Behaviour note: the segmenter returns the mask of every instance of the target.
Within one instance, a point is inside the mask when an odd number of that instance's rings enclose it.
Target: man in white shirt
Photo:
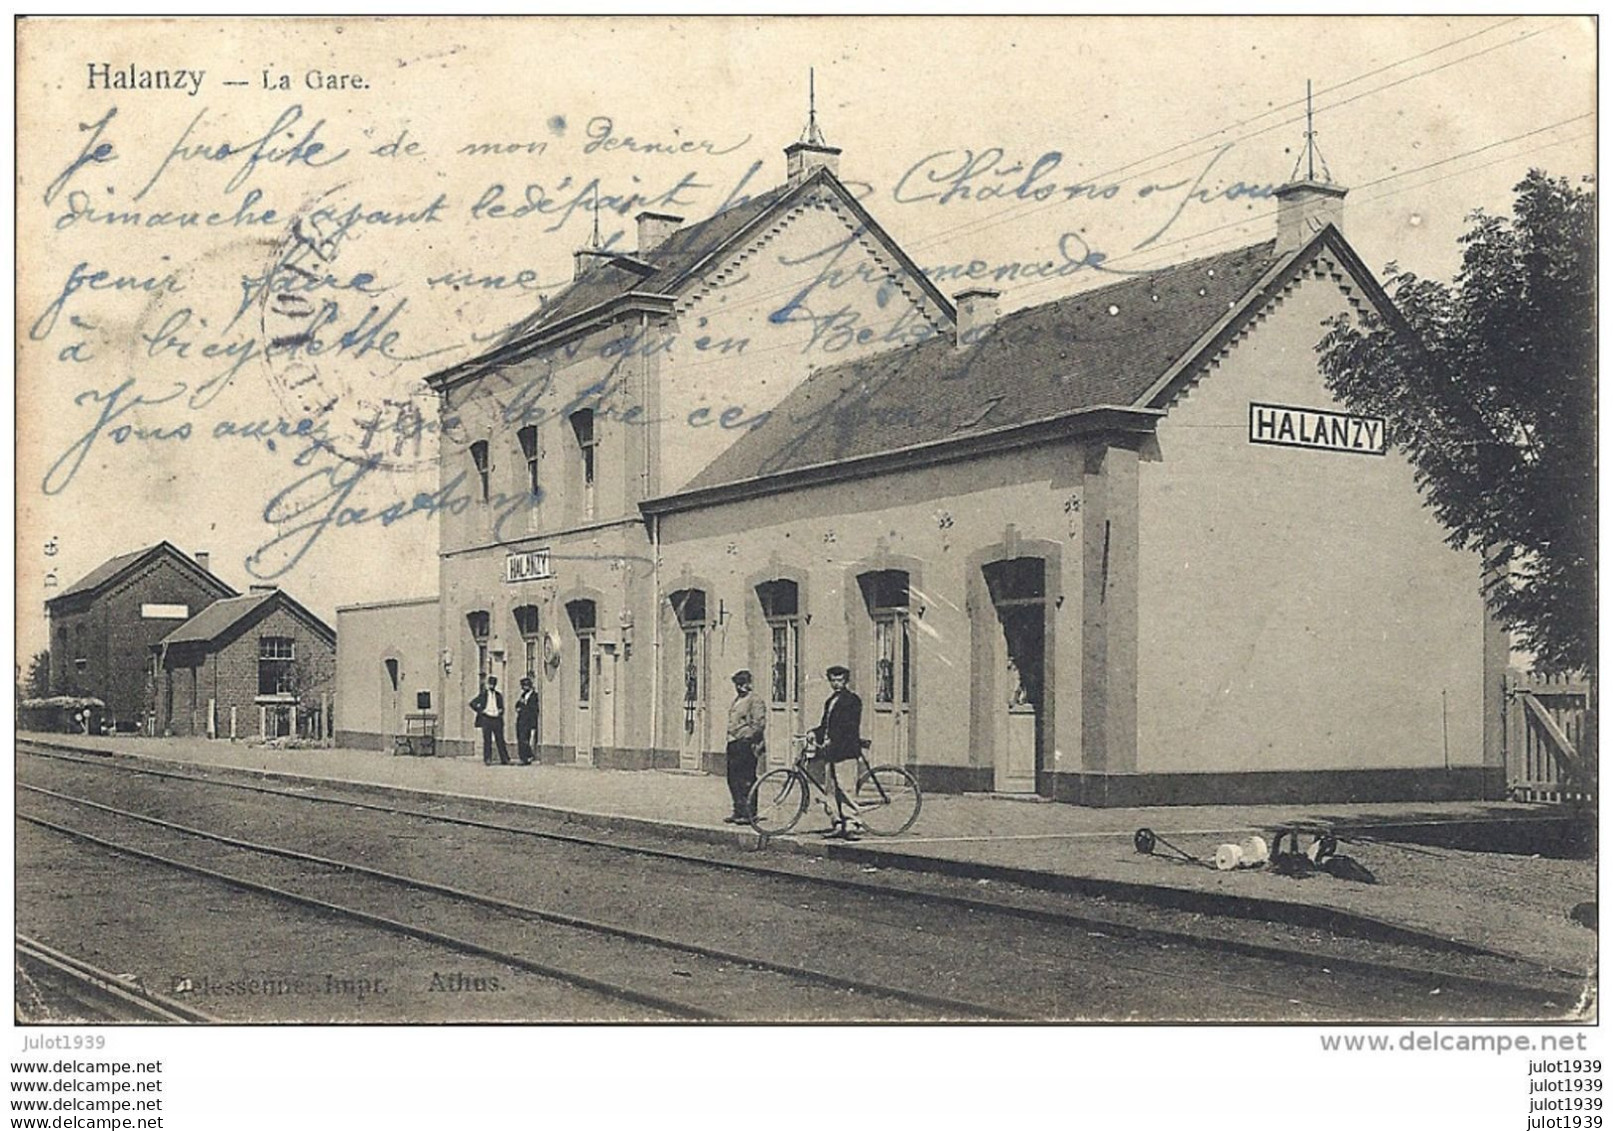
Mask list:
[[[483,763],[492,765],[492,745],[496,739],[501,765],[511,765],[504,730],[504,695],[497,690],[497,677],[488,676],[485,688],[468,704],[476,713],[475,725],[483,731]]]
[[[732,815],[723,819],[727,823],[747,823],[750,819],[750,793],[755,783],[758,757],[765,749],[766,705],[752,692],[752,674],[747,670],[739,670],[732,678],[737,695],[729,711],[727,728],[726,771],[732,802]]]

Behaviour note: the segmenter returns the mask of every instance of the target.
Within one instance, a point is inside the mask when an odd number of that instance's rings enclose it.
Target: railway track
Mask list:
[[[106,850],[198,876],[320,912],[349,919],[585,989],[611,999],[650,1008],[676,1020],[727,1020],[735,1018],[702,1004],[703,1000],[751,992],[711,985],[726,969],[739,980],[784,979],[784,993],[827,986],[861,995],[873,1013],[884,1015],[881,1001],[921,1007],[916,1016],[954,1020],[1011,1020],[1016,1015],[995,1006],[903,986],[894,986],[700,944],[486,896],[468,890],[273,845],[250,842],[38,787],[18,786],[27,795],[50,798],[76,810],[169,833],[170,839],[204,841],[228,850],[237,858],[220,868],[187,857],[177,843],[162,852],[126,833],[117,838],[18,810],[19,820]],[[557,929],[559,934],[580,933],[611,942],[676,953],[684,959],[700,959],[718,970],[675,975],[693,979],[690,993],[677,995],[651,991],[530,956],[530,933],[524,951],[482,940],[501,933],[487,916],[466,912],[472,909]],[[360,880],[388,891],[360,891],[355,883],[340,902],[308,893],[309,879],[333,875]],[[242,865],[241,855],[265,857],[302,866],[284,870],[278,883],[253,877]],[[410,893],[410,918],[374,909],[398,903],[397,893]],[[565,937],[550,940],[547,949],[563,953],[575,944]],[[642,969],[646,962],[620,957],[620,965]],[[426,920],[452,922],[452,930],[424,925]],[[420,897],[430,897],[437,904],[423,907]]]
[[[1097,936],[1120,936],[1153,946],[1180,947],[1310,969],[1345,972],[1439,989],[1451,987],[1538,1004],[1547,997],[1561,997],[1568,987],[1553,989],[1430,966],[1367,960],[1127,923],[1111,914],[1101,916],[962,895],[910,890],[887,881],[807,873],[764,856],[747,854],[726,858],[445,812],[434,812],[354,796],[354,792],[329,787],[284,789],[258,782],[233,781],[33,748],[22,752],[59,762],[272,797],[297,805],[333,805],[449,827],[469,828],[712,869],[804,883],[872,896],[1055,925]],[[774,961],[767,957],[666,938],[602,921],[587,920],[546,908],[496,899],[475,892],[372,869],[355,862],[320,857],[274,846],[236,843],[240,851],[271,854],[302,865],[367,876],[374,882],[403,886],[462,903],[623,942],[669,947],[720,962],[747,966],[879,998],[904,1002],[957,1018],[999,1019],[1015,1015],[984,1003],[911,990]],[[88,798],[63,798],[65,802],[226,844],[229,838],[103,805]],[[1135,973],[1165,978],[1179,977],[1178,972],[1144,963],[1124,962],[1116,964]],[[1300,1005],[1305,999],[1286,994],[1287,1001]],[[50,793],[21,785],[24,792]]]
[[[39,1023],[67,1020],[117,1024],[152,1023],[170,1024],[215,1023],[217,1018],[25,936],[15,935],[15,965],[18,984],[17,1005],[20,1021]]]

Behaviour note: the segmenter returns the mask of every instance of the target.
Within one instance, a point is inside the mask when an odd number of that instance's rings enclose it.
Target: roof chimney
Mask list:
[[[832,174],[838,176],[838,159],[843,150],[838,148],[804,142],[797,142],[785,148],[787,162],[787,186],[793,188],[812,176],[819,168],[827,167]]]
[[[259,594],[275,592],[279,589],[278,584],[249,584],[249,593],[254,594]]]
[[[1307,80],[1307,101],[1305,145],[1295,164],[1290,181],[1276,190],[1275,195],[1279,202],[1276,250],[1279,256],[1297,251],[1330,224],[1342,232],[1343,199],[1348,190],[1333,183],[1329,169],[1317,146],[1311,101],[1311,84]],[[1321,160],[1323,178],[1317,179],[1316,163]],[[1304,177],[1299,176],[1302,161],[1305,169]]]
[[[972,288],[958,293],[954,297],[957,314],[955,327],[957,348],[963,348],[978,342],[998,319],[1000,311],[1000,291],[983,288]]]
[[[199,551],[194,554],[194,559],[197,565],[205,572],[210,572],[210,553],[206,551]]]
[[[620,253],[602,248],[585,248],[574,252],[574,280],[579,280],[594,270],[615,258]]]
[[[1349,190],[1333,184],[1306,179],[1288,183],[1277,189],[1274,194],[1279,202],[1276,252],[1280,255],[1297,251],[1330,224],[1342,232],[1343,199]]]
[[[683,221],[684,217],[645,211],[638,214],[635,218],[638,228],[638,240],[637,253],[641,256],[661,245],[676,231]]]

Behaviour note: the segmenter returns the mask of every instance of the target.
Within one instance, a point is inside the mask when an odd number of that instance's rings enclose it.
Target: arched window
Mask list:
[[[1009,702],[1012,707],[1033,710],[1041,705],[1045,662],[1044,604],[1046,599],[1046,569],[1044,558],[1022,557],[984,565],[983,571],[992,603],[996,608],[1005,638],[1010,681]]]
[[[707,622],[707,605],[705,591],[698,589],[684,589],[670,594],[669,599],[683,634],[684,707],[684,734],[692,737],[696,732],[701,708],[706,696],[706,674],[705,633]]]

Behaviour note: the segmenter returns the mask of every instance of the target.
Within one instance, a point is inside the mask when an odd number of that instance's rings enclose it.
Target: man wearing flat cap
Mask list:
[[[726,823],[744,824],[750,820],[750,793],[755,783],[758,758],[765,750],[766,706],[753,692],[753,679],[749,670],[739,670],[732,676],[737,696],[729,710],[727,728],[727,780],[732,800],[732,814],[724,819]]]

